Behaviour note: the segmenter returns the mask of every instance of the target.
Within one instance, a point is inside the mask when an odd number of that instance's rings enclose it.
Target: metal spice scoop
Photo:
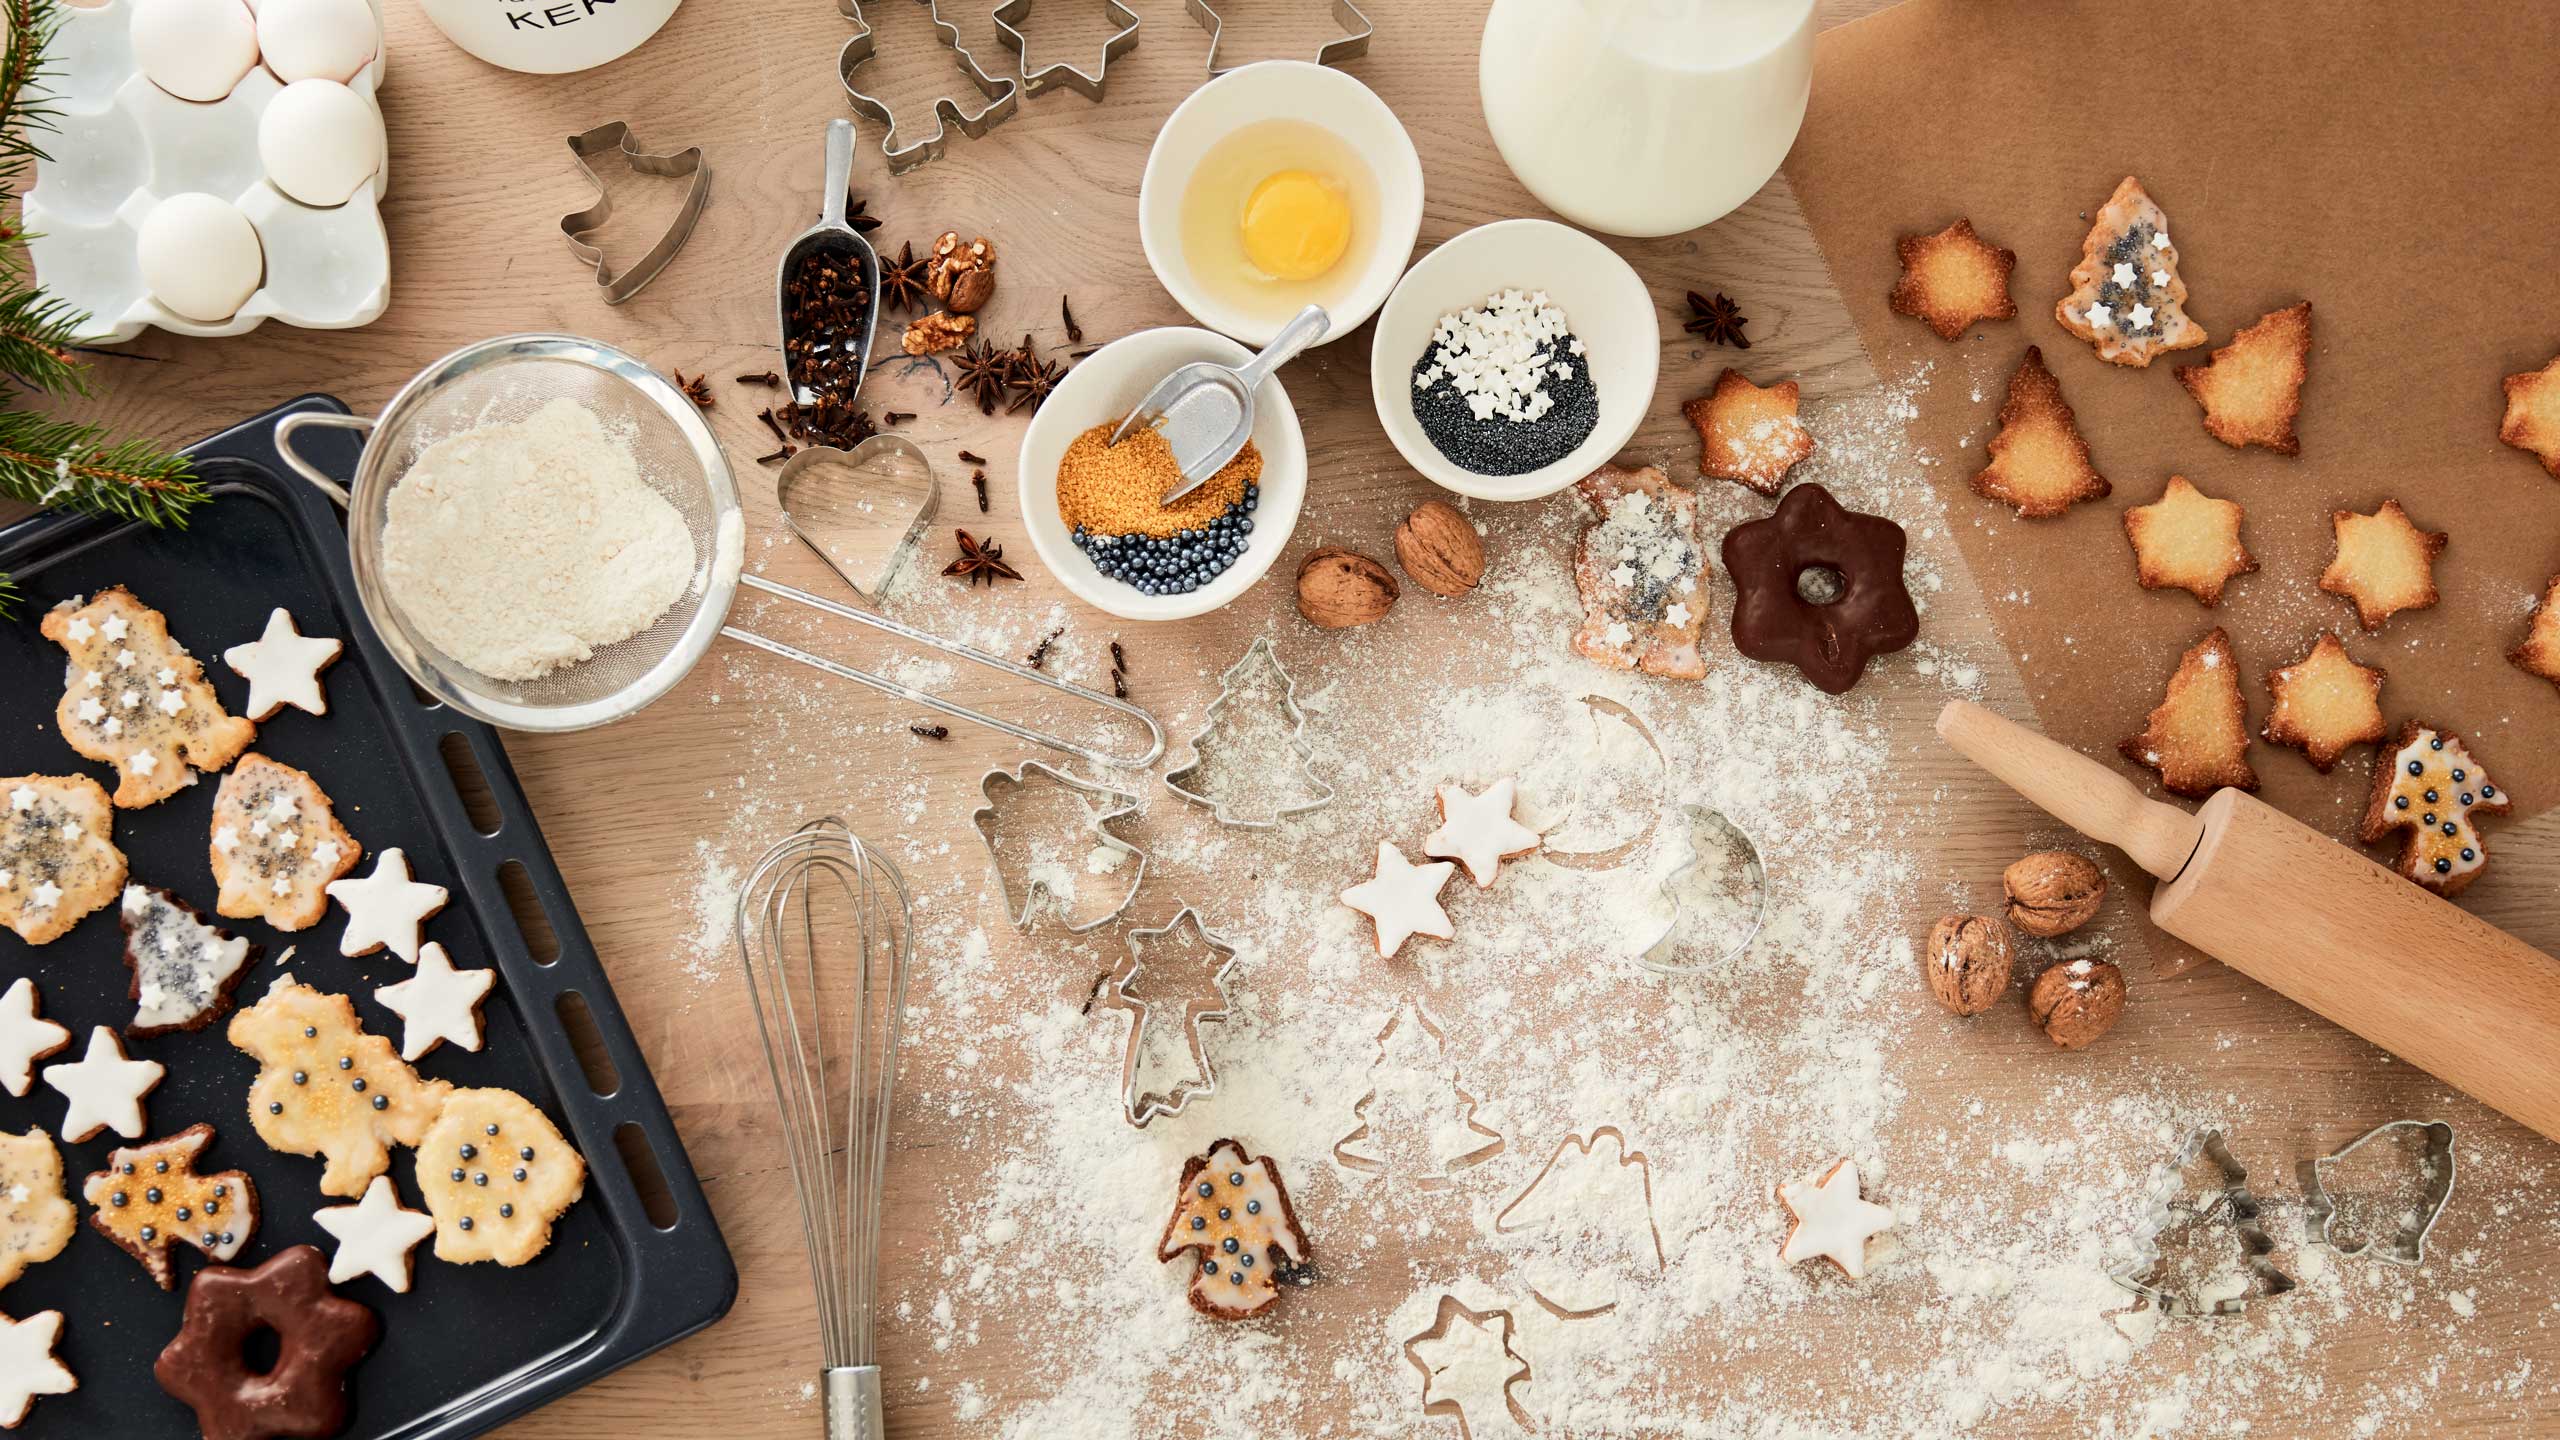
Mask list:
[[[1165,437],[1180,471],[1180,480],[1165,491],[1160,502],[1170,505],[1198,488],[1238,454],[1250,438],[1255,419],[1255,391],[1262,380],[1328,332],[1330,319],[1323,307],[1310,305],[1300,312],[1255,358],[1240,368],[1196,361],[1176,369],[1140,400],[1110,437],[1114,446],[1139,426],[1152,426]]]
[[[859,390],[870,363],[878,314],[879,258],[870,243],[848,223],[847,211],[855,137],[853,122],[840,118],[828,123],[825,140],[825,173],[820,221],[791,242],[782,256],[777,273],[777,311],[787,374],[794,401],[806,405],[819,398],[803,368],[809,360],[837,355],[845,345],[854,346],[852,383],[843,389],[848,397]],[[856,335],[794,335],[788,286],[803,258],[814,252],[842,252],[852,257],[859,268],[864,290],[871,299]]]

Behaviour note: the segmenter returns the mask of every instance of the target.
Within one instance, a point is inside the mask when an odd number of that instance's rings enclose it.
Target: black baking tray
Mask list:
[[[34,622],[55,601],[121,583],[164,613],[235,714],[247,690],[218,652],[257,636],[273,606],[288,607],[305,633],[345,638],[349,648],[326,674],[327,717],[286,709],[261,726],[254,749],[312,773],[365,851],[358,875],[387,847],[406,850],[417,878],[449,887],[453,900],[425,931],[462,966],[497,966],[479,1053],[445,1045],[418,1062],[420,1072],[462,1085],[515,1088],[542,1105],[589,1164],[586,1196],[556,1224],[550,1249],[523,1268],[445,1264],[420,1245],[406,1296],[364,1276],[338,1289],[381,1316],[382,1341],[353,1374],[350,1437],[451,1440],[485,1431],[713,1323],[735,1299],[736,1267],[495,732],[419,695],[371,629],[356,598],[341,520],[331,501],[288,471],[271,440],[274,419],[297,410],[345,411],[335,399],[309,395],[207,440],[190,452],[215,496],[182,532],[87,516],[42,515],[0,530],[0,566],[22,589],[20,618],[0,624],[0,773],[113,774],[73,753],[52,725],[66,663]],[[0,1310],[17,1317],[56,1308],[67,1317],[57,1354],[81,1381],[75,1393],[37,1398],[19,1436],[195,1436],[192,1412],[158,1388],[151,1365],[180,1324],[185,1287],[204,1257],[176,1246],[179,1289],[160,1291],[135,1261],[89,1226],[80,1183],[121,1140],[110,1131],[64,1150],[66,1186],[82,1221],[67,1250],[0,1291]],[[245,1097],[256,1067],[215,1022],[201,1031],[126,1042],[130,1055],[161,1061],[169,1073],[147,1100],[148,1139],[206,1120],[218,1133],[203,1167],[246,1170],[259,1190],[262,1221],[241,1263],[254,1264],[295,1243],[334,1247],[310,1216],[324,1205],[318,1160],[270,1152],[249,1126]],[[92,1026],[130,1019],[120,930],[112,903],[48,946],[32,947],[0,929],[0,985],[21,972],[35,977],[46,1016],[73,1029],[73,1059]],[[368,1030],[398,1038],[399,1024],[369,993],[408,971],[396,956],[339,957],[344,912],[335,906],[312,928],[288,935],[256,921],[217,921],[267,947],[235,998],[244,1009],[267,991],[286,945],[297,979],[351,996]],[[216,898],[206,850],[215,776],[156,806],[117,813],[114,835],[137,882],[169,888],[210,915]],[[59,1131],[64,1101],[38,1078],[23,1100],[0,1093],[0,1127]],[[494,806],[494,829],[476,827],[445,756],[465,746]],[[532,896],[558,949],[546,962],[518,925],[501,875],[511,868],[518,897]],[[303,450],[342,480],[355,470],[356,440],[335,430],[304,437]],[[582,1002],[612,1080],[594,1083],[561,1014]],[[410,1151],[395,1151],[390,1172],[406,1204],[420,1209]],[[660,1171],[657,1224],[630,1163]]]

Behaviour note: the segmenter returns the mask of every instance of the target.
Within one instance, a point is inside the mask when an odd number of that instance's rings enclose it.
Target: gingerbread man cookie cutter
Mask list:
[[[573,254],[591,270],[607,304],[620,305],[635,297],[664,270],[687,241],[708,201],[711,173],[698,146],[663,154],[642,151],[633,141],[627,121],[613,121],[567,138],[567,144],[579,167],[599,194],[593,206],[564,215],[559,225]],[[617,275],[604,253],[588,239],[605,225],[613,210],[610,192],[594,165],[598,158],[618,152],[634,174],[665,178],[684,178],[690,181],[684,198],[666,230],[637,261]]]
[[[2329,1154],[2300,1162],[2299,1171],[2304,1190],[2306,1231],[2343,1256],[2367,1255],[2390,1264],[2413,1268],[2424,1263],[2426,1240],[2451,1201],[2456,1181],[2455,1134],[2449,1123],[2438,1120],[2400,1119],[2378,1126]],[[2341,1242],[2335,1233],[2339,1207],[2325,1180],[2324,1167],[2343,1163],[2360,1148],[2401,1132],[2415,1132],[2422,1140],[2421,1164],[2426,1181],[2415,1211],[2387,1237]]]
[[[1114,908],[1078,923],[1061,918],[1069,933],[1081,934],[1119,920],[1136,900],[1147,866],[1148,852],[1113,832],[1111,826],[1139,813],[1140,796],[1077,777],[1035,760],[1026,760],[1010,771],[1000,767],[984,773],[978,786],[983,803],[972,812],[971,823],[982,842],[994,868],[1007,917],[1017,929],[1029,930],[1039,898],[1044,894],[1063,904],[1065,898],[1031,865],[1022,866],[1023,883],[1017,895],[1012,871],[998,845],[999,815],[1028,788],[1045,783],[1101,803],[1102,813],[1090,814],[1084,829],[1096,847],[1136,860],[1136,870],[1127,878],[1125,894]]]
[[[992,11],[999,42],[1016,54],[1020,61],[1018,79],[1023,95],[1035,96],[1054,86],[1065,85],[1097,103],[1105,94],[1109,62],[1128,54],[1139,42],[1141,26],[1140,16],[1121,0],[1102,0],[1106,15],[1119,29],[1104,41],[1099,62],[1092,71],[1063,62],[1045,66],[1035,72],[1029,68],[1027,42],[1018,26],[1033,10],[1034,0],[1006,0]]]
[[[1186,905],[1163,927],[1133,930],[1127,937],[1127,958],[1098,981],[1092,1003],[1130,1015],[1124,1051],[1122,1090],[1124,1114],[1131,1125],[1143,1129],[1157,1118],[1179,1114],[1194,1100],[1216,1095],[1218,1087],[1215,1068],[1208,1055],[1200,1027],[1208,1023],[1223,1024],[1232,1012],[1229,985],[1237,962],[1238,946],[1207,926],[1194,907]],[[1182,1001],[1178,1009],[1146,997],[1139,988],[1148,969],[1146,950],[1186,931],[1218,961],[1209,981],[1215,999],[1194,996]],[[1192,1074],[1159,1090],[1148,1087],[1146,1074],[1152,1026],[1177,1025],[1188,1051]]]
[[[1168,789],[1185,801],[1208,810],[1220,825],[1263,832],[1275,828],[1280,820],[1321,809],[1333,801],[1336,792],[1312,767],[1313,748],[1305,737],[1307,718],[1296,700],[1296,685],[1268,636],[1258,636],[1239,659],[1221,673],[1219,693],[1207,709],[1202,727],[1189,739],[1192,760],[1167,772],[1163,780]],[[1287,748],[1299,759],[1298,771],[1312,788],[1311,798],[1292,804],[1276,806],[1268,817],[1238,814],[1229,803],[1198,788],[1210,763],[1202,743],[1213,741],[1220,716],[1243,688],[1258,661],[1278,680],[1278,711],[1286,727]]]
[[[1374,35],[1374,26],[1351,0],[1334,0],[1332,10],[1336,23],[1347,33],[1321,46],[1314,57],[1314,63],[1327,66],[1337,65],[1365,56]],[[1205,0],[1185,0],[1186,13],[1209,34],[1210,39],[1205,72],[1213,78],[1239,67],[1235,65],[1220,66],[1219,51],[1223,26],[1222,18],[1216,8]]]
[[[2172,1318],[2219,1318],[2241,1315],[2252,1305],[2294,1291],[2297,1283],[2269,1260],[2276,1245],[2264,1222],[2264,1207],[2248,1186],[2249,1171],[2233,1156],[2218,1125],[2195,1130],[2172,1163],[2155,1169],[2146,1213],[2136,1232],[2134,1260],[2109,1272],[2109,1278],[2121,1288],[2157,1306],[2162,1315]],[[2254,1278],[2257,1293],[2207,1298],[2169,1286],[2156,1279],[2163,1259],[2157,1243],[2160,1236],[2182,1221],[2211,1221],[2225,1217],[2241,1245],[2244,1263]],[[2221,1176],[2212,1202],[2199,1211],[2179,1199],[2185,1173],[2201,1157]]]
[[[976,140],[1017,113],[1024,87],[1012,77],[988,74],[965,45],[957,27],[939,16],[939,0],[910,0],[927,8],[935,30],[953,55],[958,69],[987,103],[972,113],[949,96],[936,97],[931,107],[936,119],[931,135],[901,148],[891,145],[900,128],[890,105],[856,86],[855,71],[876,56],[876,32],[864,16],[861,0],[836,0],[840,13],[857,27],[857,33],[845,42],[838,55],[838,77],[852,107],[883,125],[882,152],[891,174],[900,174],[944,155],[953,128]],[[871,0],[876,4],[895,4],[901,0]]]

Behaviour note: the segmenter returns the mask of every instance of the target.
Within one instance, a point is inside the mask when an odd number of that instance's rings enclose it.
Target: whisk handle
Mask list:
[[[833,1367],[823,1372],[823,1396],[826,1440],[882,1440],[885,1435],[879,1367],[875,1366]]]

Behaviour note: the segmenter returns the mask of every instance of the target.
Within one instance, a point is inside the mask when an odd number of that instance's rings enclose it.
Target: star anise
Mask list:
[[[1064,376],[1065,368],[1055,362],[1044,362],[1026,354],[1016,364],[1012,381],[1015,397],[1007,409],[1008,414],[1021,410],[1027,405],[1035,414]]]
[[[878,290],[884,307],[914,313],[927,307],[929,259],[920,259],[914,255],[912,243],[903,245],[898,259],[894,262],[885,261],[881,264]]]
[[[993,415],[996,402],[1004,397],[1012,378],[1012,352],[995,350],[989,342],[978,340],[963,349],[954,360],[955,387],[976,400],[983,414]]]
[[[1745,351],[1751,347],[1743,332],[1748,320],[1731,299],[1719,292],[1710,300],[1695,291],[1687,291],[1685,297],[1692,314],[1682,328],[1712,345],[1726,345]]]
[[[867,213],[867,200],[848,194],[847,223],[858,233],[868,233],[880,227],[882,220]]]
[[[962,577],[965,584],[974,584],[982,575],[991,588],[997,578],[1022,580],[1021,574],[1004,562],[1002,546],[992,540],[981,541],[962,528],[954,531],[960,551],[959,557],[949,563],[942,574]]]

